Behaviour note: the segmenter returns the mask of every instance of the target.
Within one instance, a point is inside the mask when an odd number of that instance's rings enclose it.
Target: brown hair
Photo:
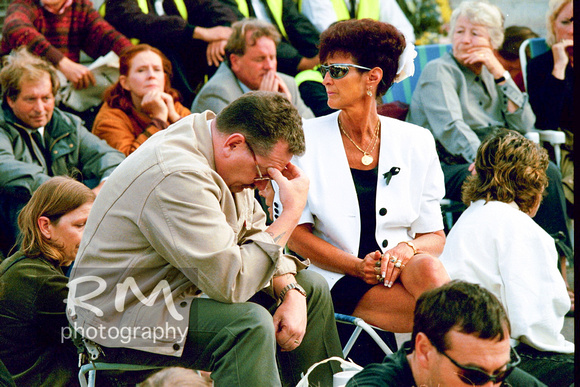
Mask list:
[[[130,70],[133,58],[143,52],[150,51],[158,55],[162,59],[163,70],[165,74],[165,81],[164,92],[169,94],[173,97],[174,101],[178,101],[180,96],[177,90],[171,88],[172,64],[161,51],[147,44],[139,44],[129,48],[120,56],[119,63],[119,75],[127,76]],[[103,96],[103,100],[111,107],[120,109],[126,112],[130,111],[133,106],[132,99],[129,91],[123,88],[118,80],[117,82],[106,90]]]
[[[25,45],[12,51],[11,54],[4,57],[2,70],[0,72],[0,83],[2,90],[2,100],[6,102],[8,98],[13,101],[17,99],[21,91],[21,84],[23,80],[30,81],[38,81],[48,73],[52,86],[52,94],[56,97],[60,84],[55,68],[50,63],[35,55],[27,51]]]
[[[383,78],[377,88],[377,96],[383,96],[393,83],[398,67],[400,57],[406,46],[405,37],[399,30],[390,24],[370,19],[352,19],[335,23],[321,33],[320,40],[320,48],[319,53],[320,63],[324,64],[330,56],[338,54],[350,55],[356,64],[370,68],[379,67],[383,70]]]
[[[216,125],[219,132],[227,134],[242,133],[257,155],[268,156],[274,147],[280,140],[288,143],[288,151],[294,155],[301,155],[305,150],[305,143],[302,125],[302,119],[294,105],[284,96],[280,93],[261,91],[253,91],[244,94],[224,108],[216,117]]]
[[[477,152],[475,163],[476,175],[469,176],[464,183],[462,189],[462,200],[467,205],[474,201],[482,199],[486,201],[515,202],[522,212],[528,213],[537,203],[538,195],[543,192],[548,183],[546,172],[549,161],[547,152],[537,144],[514,131],[505,129],[501,129],[491,134],[480,146]]]
[[[231,65],[230,59],[230,55],[234,54],[238,56],[242,56],[245,54],[248,44],[251,46],[255,45],[257,40],[262,37],[266,37],[272,39],[277,46],[281,39],[281,35],[272,24],[263,20],[252,18],[247,18],[231,24],[232,32],[225,47],[225,60],[228,65]],[[246,40],[246,35],[250,32],[248,43]]]
[[[95,195],[93,191],[83,184],[67,176],[57,176],[50,179],[42,184],[33,194],[31,198],[21,211],[18,217],[18,225],[20,229],[19,241],[20,249],[26,256],[31,257],[43,256],[55,262],[61,263],[65,262],[60,246],[54,244],[43,236],[38,226],[38,218],[45,215],[52,223],[57,224],[62,216],[76,209],[84,204],[95,200]]]

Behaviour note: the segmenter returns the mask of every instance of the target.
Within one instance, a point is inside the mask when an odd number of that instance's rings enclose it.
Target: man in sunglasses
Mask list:
[[[498,299],[490,292],[476,284],[455,280],[435,289],[423,293],[417,301],[414,316],[414,326],[411,340],[405,343],[399,351],[385,358],[383,364],[371,364],[352,378],[346,387],[361,386],[437,387],[466,386],[493,386],[532,387],[545,385],[524,371],[516,367],[520,360],[519,356],[510,345],[510,323],[503,307]]]

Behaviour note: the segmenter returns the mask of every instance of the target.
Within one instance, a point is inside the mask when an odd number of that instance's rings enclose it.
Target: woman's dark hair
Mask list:
[[[398,67],[400,57],[406,46],[405,37],[398,29],[390,24],[370,19],[353,19],[338,22],[332,25],[321,34],[319,55],[320,63],[324,63],[333,55],[350,55],[356,64],[370,68],[379,67],[383,70],[383,78],[377,88],[377,96],[383,96],[393,83]]]
[[[500,129],[487,137],[480,146],[476,154],[475,167],[477,174],[468,177],[462,187],[462,200],[467,205],[474,201],[482,199],[486,201],[515,202],[521,211],[527,213],[537,205],[538,195],[543,192],[548,183],[546,172],[549,161],[547,151],[537,144],[514,131],[505,129]]]
[[[180,96],[177,90],[171,88],[172,67],[171,63],[161,51],[147,44],[138,44],[127,49],[121,56],[119,60],[119,74],[123,76],[127,76],[131,67],[132,61],[134,57],[142,52],[150,51],[158,55],[162,59],[163,70],[165,74],[165,81],[164,92],[169,94],[173,97],[174,101],[180,100]],[[111,107],[120,109],[128,113],[133,106],[130,92],[123,88],[118,80],[116,83],[106,90],[103,96],[103,100]]]

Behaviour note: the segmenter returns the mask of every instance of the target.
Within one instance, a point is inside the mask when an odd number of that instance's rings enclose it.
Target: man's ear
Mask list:
[[[45,238],[45,239],[50,240],[52,236],[52,224],[49,218],[48,218],[44,216],[40,216],[37,221],[37,224],[41,233]]]
[[[7,97],[6,100],[9,106],[13,111],[14,109],[14,107],[15,101],[14,101],[9,97]]]
[[[231,67],[232,72],[236,73],[239,69],[239,62],[240,58],[238,55],[234,54],[230,54],[229,60],[230,62],[230,69]]]
[[[428,337],[422,332],[418,332],[415,339],[415,346],[414,353],[419,366],[424,369],[428,369],[430,361],[432,361],[433,355],[433,351],[436,351],[436,349],[432,344]]]
[[[243,145],[246,144],[246,140],[244,136],[240,133],[233,133],[228,136],[224,140],[222,148],[223,148],[223,153],[225,157],[229,157],[233,155],[236,151],[240,150]]]

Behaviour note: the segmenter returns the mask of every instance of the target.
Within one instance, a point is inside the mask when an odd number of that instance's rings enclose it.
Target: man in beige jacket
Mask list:
[[[154,136],[123,162],[109,178],[91,211],[71,276],[67,315],[76,332],[101,346],[104,353],[103,361],[145,364],[176,365],[209,371],[217,386],[276,386],[284,384],[294,385],[310,365],[325,358],[342,355],[327,285],[322,277],[305,269],[308,263],[283,253],[287,240],[297,223],[306,201],[309,180],[289,159],[304,152],[304,140],[300,115],[290,102],[276,92],[250,92],[230,104],[217,117],[210,111],[189,116]],[[285,212],[266,229],[265,215],[254,196],[254,188],[263,189],[271,178],[279,187]],[[320,367],[318,378],[322,385],[331,385],[333,367]]]

